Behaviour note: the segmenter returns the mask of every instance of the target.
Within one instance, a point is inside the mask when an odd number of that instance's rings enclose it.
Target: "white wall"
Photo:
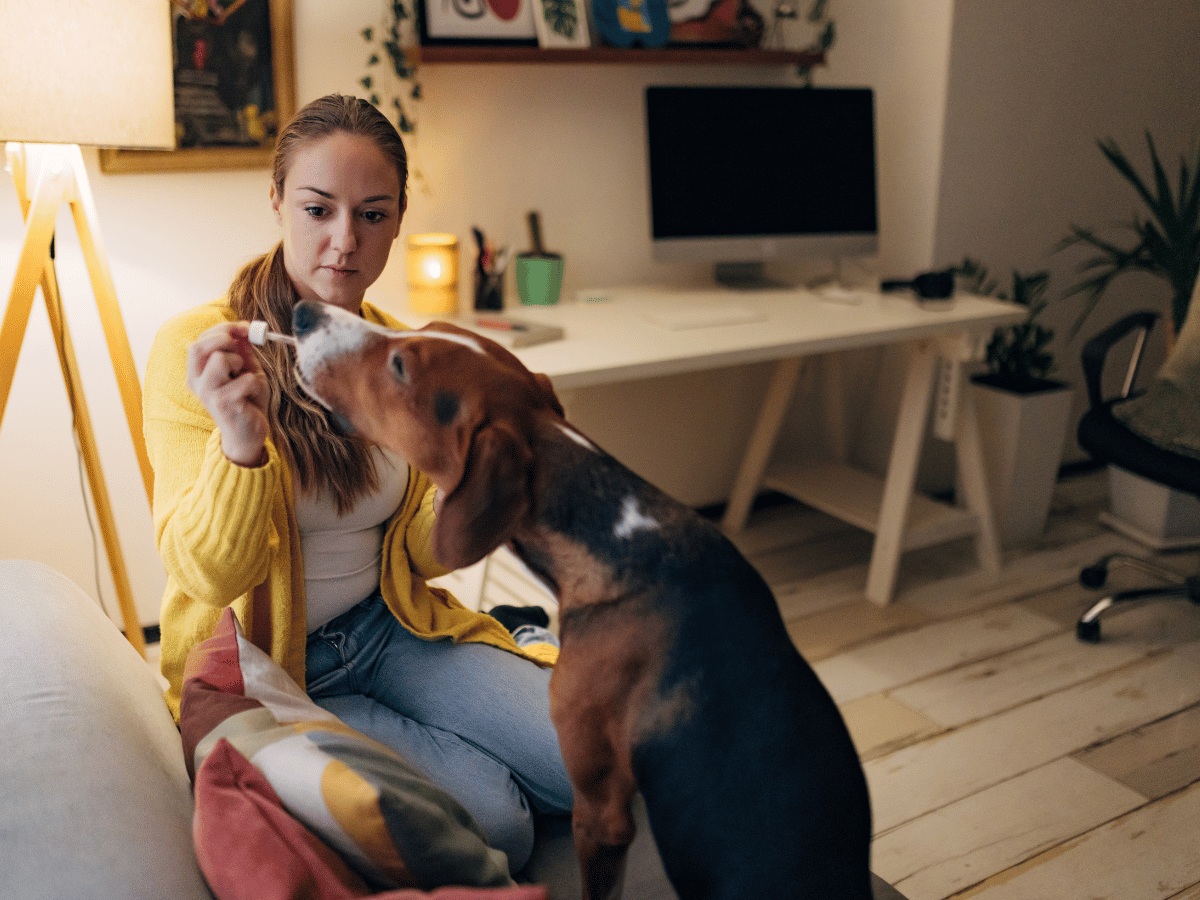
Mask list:
[[[466,244],[476,223],[498,239],[524,245],[524,214],[533,207],[542,212],[548,243],[566,254],[565,290],[624,282],[697,280],[703,269],[658,265],[649,259],[640,108],[641,88],[653,81],[791,81],[788,70],[731,67],[425,65],[420,139],[413,151],[426,181],[413,189],[404,233],[449,229]],[[882,245],[878,268],[882,274],[912,273],[942,261],[939,215],[969,219],[980,207],[974,187],[938,196],[951,48],[953,0],[833,0],[839,39],[817,84],[874,86],[878,95]],[[104,236],[139,372],[157,328],[169,315],[222,293],[238,266],[276,241],[266,171],[105,176],[97,172],[95,152],[85,150]],[[601,443],[687,502],[704,503],[723,498],[765,380],[761,366],[574,394],[566,399],[573,417]],[[35,309],[0,435],[0,556],[33,558],[54,565],[94,595],[93,551],[71,443],[69,415],[42,310]],[[69,217],[60,222],[59,275],[142,621],[155,622],[164,579],[154,544],[148,511]],[[367,51],[358,31],[377,18],[381,0],[295,0],[297,83],[300,103],[330,91],[356,92]],[[872,462],[886,452],[889,360],[864,360],[856,388],[871,401],[861,424],[862,456]],[[11,184],[0,178],[0,282],[10,284],[20,238],[20,216]],[[402,254],[397,252],[371,298],[403,314]],[[1104,72],[1130,51],[1119,43],[1076,64]],[[111,607],[113,595],[101,554],[99,583]],[[1014,142],[1014,164],[1021,164],[1025,138]],[[1031,153],[1024,161],[1036,170],[1045,157]],[[1153,30],[1134,49],[1153,47]],[[1154,26],[1173,36],[1169,21]],[[1026,65],[1004,60],[1004,71]]]

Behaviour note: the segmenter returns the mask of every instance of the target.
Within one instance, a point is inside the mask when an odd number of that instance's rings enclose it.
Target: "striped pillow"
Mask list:
[[[260,771],[288,813],[332,847],[366,883],[376,889],[411,887],[428,890],[447,885],[482,887],[512,885],[504,853],[487,847],[476,823],[454,799],[428,781],[392,750],[353,730],[315,704],[279,666],[246,639],[231,609],[225,610],[211,638],[191,650],[185,668],[180,722],[186,760],[192,779],[222,738]],[[204,866],[204,846],[196,847]]]

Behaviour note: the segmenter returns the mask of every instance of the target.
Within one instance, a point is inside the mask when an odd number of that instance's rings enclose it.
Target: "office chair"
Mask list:
[[[1082,351],[1082,365],[1090,404],[1076,431],[1079,443],[1094,458],[1175,489],[1200,497],[1200,314],[1190,317],[1181,329],[1175,348],[1150,386],[1143,392],[1134,392],[1134,384],[1148,334],[1159,317],[1155,312],[1138,312],[1126,316],[1088,341]],[[1092,605],[1077,621],[1077,636],[1083,641],[1098,642],[1101,637],[1100,614],[1120,602],[1148,598],[1180,597],[1200,605],[1200,575],[1185,575],[1149,561],[1124,554],[1112,554],[1081,570],[1080,583],[1095,590],[1104,586],[1110,568],[1115,565],[1130,565],[1158,579],[1160,585],[1113,592]],[[1101,378],[1107,357],[1114,346],[1133,334],[1133,348],[1120,395],[1106,399],[1102,395]],[[1200,281],[1193,295],[1193,309],[1200,309]]]

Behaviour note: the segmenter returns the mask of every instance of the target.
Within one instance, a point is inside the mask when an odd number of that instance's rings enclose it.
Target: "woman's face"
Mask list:
[[[282,228],[285,268],[302,299],[325,301],[357,314],[366,289],[382,274],[392,245],[398,235],[405,202],[396,168],[368,137],[338,131],[297,151],[285,176],[282,197],[273,184],[271,191],[272,204]]]

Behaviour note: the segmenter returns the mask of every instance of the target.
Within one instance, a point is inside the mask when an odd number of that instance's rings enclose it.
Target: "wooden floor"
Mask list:
[[[862,598],[870,537],[804,507],[789,505],[757,512],[739,545],[773,585],[793,639],[837,699],[859,749],[871,789],[875,828],[872,869],[912,900],[953,897],[1139,900],[1200,897],[1200,609],[1182,600],[1132,605],[1103,619],[1104,641],[1097,645],[1080,643],[1073,623],[1097,594],[1077,584],[1078,569],[1106,553],[1127,549],[1146,556],[1147,550],[1098,524],[1097,513],[1107,506],[1107,479],[1102,471],[1060,481],[1046,533],[1037,545],[1007,554],[999,581],[977,572],[971,542],[958,542],[905,555],[895,602],[881,609]],[[1200,570],[1200,553],[1172,553],[1164,559],[1183,571]],[[1147,584],[1146,577],[1128,569],[1113,571],[1109,584]]]

